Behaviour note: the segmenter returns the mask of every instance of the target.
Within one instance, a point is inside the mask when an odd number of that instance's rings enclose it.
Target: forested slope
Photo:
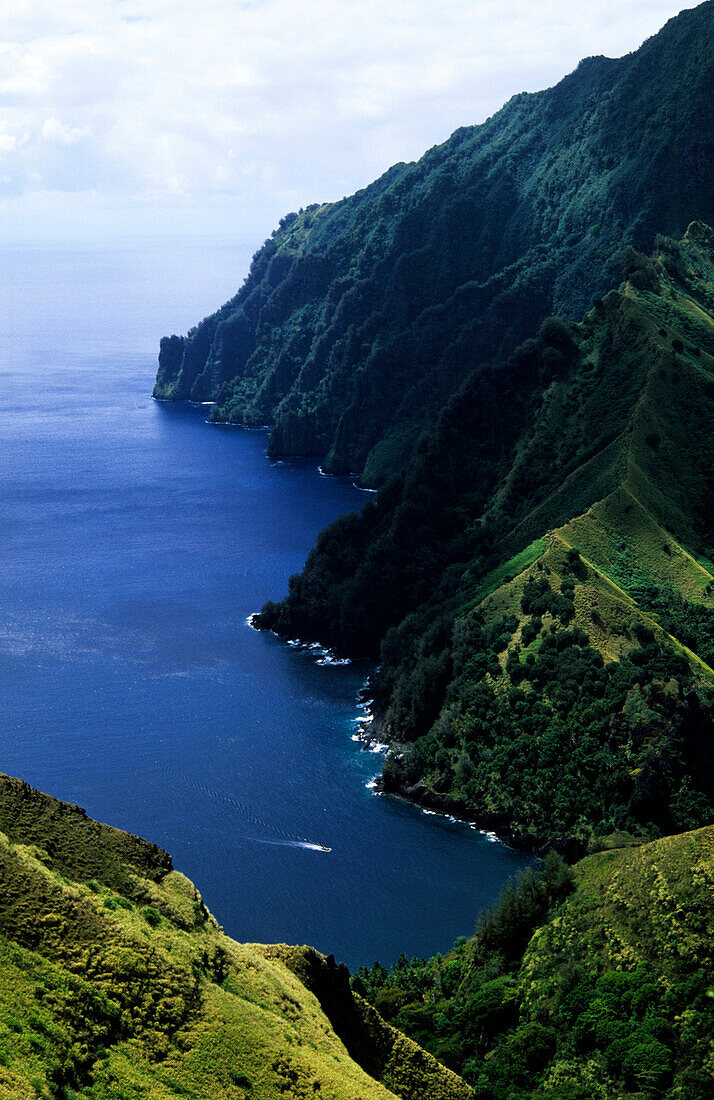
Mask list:
[[[386,1017],[470,1080],[478,1100],[706,1100],[714,1094],[714,1023],[712,934],[714,930],[714,830],[707,828],[628,849],[610,850],[587,858],[570,871],[551,856],[542,875],[526,874],[519,885],[508,887],[493,910],[481,919],[476,935],[442,957],[426,960],[400,958],[389,973],[379,965],[360,971],[353,982]]]
[[[410,456],[421,427],[431,424],[445,401],[474,366],[511,352],[550,313],[576,318],[616,279],[619,252],[627,243],[650,250],[656,232],[680,235],[692,219],[714,222],[714,2],[710,2],[683,12],[636,52],[620,59],[588,58],[556,87],[536,94],[519,94],[483,125],[462,128],[415,163],[397,165],[371,186],[344,200],[288,215],[254,258],[248,279],[235,297],[186,336],[163,339],[154,396],[165,399],[216,400],[213,418],[271,427],[271,453],[321,455],[330,472],[363,471],[363,484],[380,484]]]
[[[267,604],[257,622],[284,635],[317,638],[355,656],[379,656],[381,666],[373,678],[377,734],[394,745],[384,767],[384,787],[473,818],[524,846],[555,843],[574,855],[605,835],[623,830],[643,835],[695,827],[714,818],[714,731],[711,686],[714,676],[714,569],[708,555],[714,541],[714,233],[694,223],[679,244],[663,237],[654,260],[632,252],[627,257],[629,280],[596,304],[579,325],[550,320],[506,362],[474,373],[448,404],[403,477],[394,480],[362,512],[328,526],[282,605]]]

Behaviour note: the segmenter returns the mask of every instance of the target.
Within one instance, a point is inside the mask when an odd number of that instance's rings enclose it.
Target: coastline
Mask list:
[[[333,650],[317,642],[311,642],[297,638],[290,639],[280,635],[274,630],[266,631],[257,624],[261,612],[252,612],[245,620],[246,625],[260,633],[268,632],[274,634],[282,642],[292,648],[307,652],[315,658],[315,663],[321,667],[334,666],[347,666],[354,663],[351,658],[341,657]]]
[[[405,791],[386,789],[380,772],[367,782],[366,788],[378,796],[383,795],[403,801],[421,810],[424,815],[441,817],[453,824],[465,826],[479,833],[489,842],[502,844],[507,847],[516,848],[495,831],[482,827],[480,823],[465,816],[457,816],[446,805],[437,807],[410,795]],[[390,749],[389,744],[378,740],[365,731],[359,731],[352,735],[352,740],[361,744],[364,751],[376,754],[386,754]],[[364,721],[357,718],[357,722]]]
[[[520,832],[506,816],[492,811],[480,811],[472,809],[462,800],[442,795],[422,782],[402,787],[386,786],[382,770],[367,785],[374,794],[398,798],[418,807],[426,814],[437,814],[455,823],[467,826],[479,832],[491,842],[497,842],[516,851],[539,857],[554,849],[571,863],[587,854],[587,847],[576,839],[544,840]],[[358,728],[352,739],[361,743],[367,751],[386,755],[403,751],[406,746],[395,740],[389,740],[380,727],[380,718],[371,709],[374,701],[369,695],[369,680],[365,680],[358,705],[363,714],[356,721]]]
[[[449,822],[469,827],[483,835],[490,843],[499,843],[518,851],[539,854],[537,847],[526,842],[510,828],[504,828],[502,821],[486,814],[472,814],[462,802],[457,805],[420,783],[408,788],[392,788],[385,785],[382,771],[366,784],[374,794],[397,798],[416,806],[426,815],[436,815],[446,818]],[[379,720],[371,709],[374,700],[365,695],[357,705],[363,714],[355,720],[358,727],[357,732],[352,735],[352,740],[362,744],[363,750],[384,755],[399,749],[400,745],[383,739],[379,732],[372,732],[372,727]],[[366,680],[361,693],[366,693],[369,687]]]
[[[376,494],[380,490],[359,485],[360,472],[354,471],[344,474],[334,474],[327,471],[322,466],[323,456],[312,454],[271,454],[266,452],[268,459],[274,462],[289,461],[293,459],[312,459],[318,461],[317,472],[321,477],[330,478],[344,478],[349,479],[356,490],[363,493]],[[221,426],[240,429],[247,431],[272,432],[273,424],[250,424],[232,421],[219,417],[211,417],[204,422],[210,426]],[[164,397],[151,393],[152,400],[166,404],[185,405],[195,408],[207,407],[214,408],[218,406],[215,400],[197,401],[187,398]]]
[[[381,769],[379,773],[369,780],[366,786],[374,795],[385,795],[403,800],[419,808],[424,814],[444,817],[450,822],[468,827],[481,834],[489,843],[499,843],[514,850],[538,856],[544,854],[553,844],[538,844],[531,838],[518,833],[502,816],[486,813],[473,813],[461,802],[457,804],[420,783],[408,788],[390,788],[385,786]],[[361,712],[354,720],[356,728],[350,739],[361,745],[363,751],[382,756],[399,749],[400,745],[382,737],[381,731],[373,729],[380,719],[371,709],[374,701],[369,695],[369,678],[366,678],[358,694],[357,709]],[[340,657],[332,650],[318,643],[297,638],[289,639],[270,629],[270,632],[291,648],[302,650],[315,658],[315,663],[321,666],[346,666],[354,663],[351,658]],[[254,612],[244,620],[251,629],[263,632],[257,623],[260,612]]]

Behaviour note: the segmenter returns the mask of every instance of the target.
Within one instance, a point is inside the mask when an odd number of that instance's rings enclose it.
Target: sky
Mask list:
[[[282,214],[313,202],[338,199],[370,182],[395,162],[413,160],[460,126],[483,121],[516,92],[549,87],[590,54],[620,56],[636,48],[687,4],[662,0],[539,0],[295,0],[67,0],[2,0],[0,19],[0,238],[7,240],[103,241],[171,237],[207,240],[225,236],[262,242]]]

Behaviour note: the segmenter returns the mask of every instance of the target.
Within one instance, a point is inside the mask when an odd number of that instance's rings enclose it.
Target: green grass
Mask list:
[[[467,614],[502,585],[512,581],[532,565],[546,550],[548,541],[544,538],[537,538],[522,550],[495,568],[479,581],[469,593],[469,599],[459,607],[459,614],[463,615]]]
[[[287,1094],[297,1098],[331,1097],[335,1100],[387,1100],[394,1095],[386,1080],[397,1075],[403,1100],[417,1100],[427,1091],[442,1100],[469,1100],[468,1087],[380,1021],[369,1026],[354,1004],[352,1028],[359,1059],[389,1047],[394,1054],[383,1063],[385,1082],[376,1081],[344,1047],[350,1033],[337,1034],[317,995],[324,991],[328,1007],[335,976],[322,957],[313,952],[322,983],[309,990],[279,951],[237,944],[222,933],[190,881],[171,868],[167,855],[148,843],[87,819],[82,811],[44,795],[9,777],[0,776],[0,817],[12,835],[0,834],[0,869],[4,885],[0,900],[0,1100],[72,1099],[117,1100],[148,1096],[154,1100],[182,1096],[198,1100],[283,1100]]]

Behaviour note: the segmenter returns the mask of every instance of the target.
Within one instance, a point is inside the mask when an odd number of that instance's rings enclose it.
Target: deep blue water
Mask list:
[[[354,743],[357,695],[366,667],[319,666],[314,656],[251,630],[244,620],[268,598],[279,598],[324,524],[366,499],[348,481],[323,478],[311,463],[274,464],[265,457],[265,434],[205,425],[205,409],[156,403],[150,399],[158,336],[185,327],[237,287],[244,256],[240,249],[195,253],[167,246],[166,253],[7,251],[0,299],[2,415],[0,419],[0,769],[83,807],[93,816],[150,838],[172,853],[175,865],[193,879],[226,931],[238,939],[310,943],[354,965],[447,949],[457,935],[470,933],[478,913],[525,859],[470,829],[369,791],[380,760]],[[298,846],[300,840],[332,848],[329,854]]]

